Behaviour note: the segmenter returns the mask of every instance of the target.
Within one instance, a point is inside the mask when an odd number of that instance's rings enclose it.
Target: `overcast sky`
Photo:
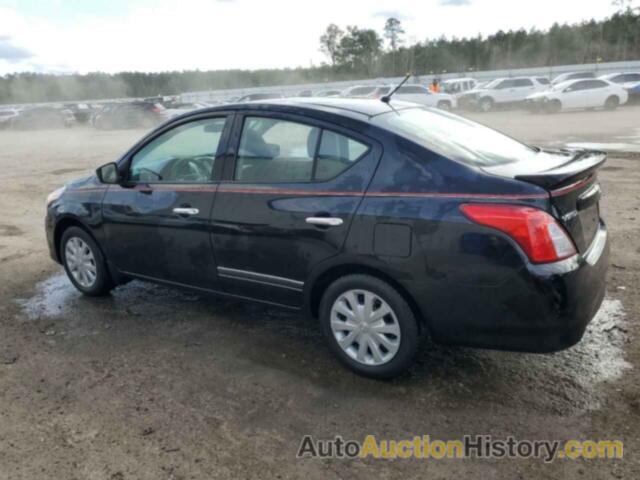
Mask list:
[[[547,28],[554,22],[577,22],[592,18],[601,19],[615,12],[609,0],[266,0],[0,0],[0,75],[16,71],[75,72],[157,71],[190,69],[269,68],[308,66],[326,60],[319,51],[319,37],[329,23],[374,28],[381,31],[387,17],[394,16],[403,21],[408,42],[447,36],[470,36],[523,27]]]

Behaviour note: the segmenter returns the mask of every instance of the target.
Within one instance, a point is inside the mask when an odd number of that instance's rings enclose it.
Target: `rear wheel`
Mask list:
[[[605,109],[610,110],[615,110],[619,105],[620,101],[618,97],[614,95],[615,96],[610,96],[605,102]]]
[[[451,109],[451,103],[448,101],[439,101],[437,105],[437,108],[445,111],[450,111]]]
[[[480,100],[479,107],[482,112],[488,112],[494,109],[494,100],[488,97],[485,97]]]
[[[79,227],[70,227],[63,233],[60,244],[60,255],[67,275],[75,287],[84,294],[90,296],[99,296],[107,294],[113,289],[114,285],[109,273],[103,256],[97,244],[89,234]]]
[[[419,331],[416,319],[410,307],[404,299],[392,286],[373,276],[356,274],[340,278],[330,285],[324,293],[320,307],[320,320],[325,337],[332,351],[342,363],[355,372],[369,377],[382,379],[395,377],[403,372],[411,365],[419,343]]]

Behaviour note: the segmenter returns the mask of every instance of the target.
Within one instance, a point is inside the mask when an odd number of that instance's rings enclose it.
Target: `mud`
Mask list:
[[[292,313],[136,282],[117,288],[109,298],[82,298],[71,286],[58,266],[47,257],[42,221],[46,194],[63,183],[115,158],[144,133],[140,131],[100,132],[80,128],[69,131],[0,132],[0,299],[0,478],[41,479],[334,478],[529,478],[598,479],[639,477],[640,399],[638,338],[640,267],[640,154],[626,148],[619,154],[611,144],[634,144],[640,107],[628,107],[618,111],[540,116],[503,112],[477,116],[479,120],[532,143],[554,145],[582,142],[598,143],[611,152],[609,162],[600,175],[604,193],[602,209],[611,233],[613,245],[606,300],[580,345],[560,353],[537,355],[424,345],[412,370],[392,383],[359,378],[339,366],[324,345],[316,323]],[[368,433],[395,439],[427,434],[435,438],[457,438],[465,434],[540,439],[621,439],[626,443],[624,460],[557,460],[549,465],[539,460],[296,460],[295,455],[304,434],[360,440]]]

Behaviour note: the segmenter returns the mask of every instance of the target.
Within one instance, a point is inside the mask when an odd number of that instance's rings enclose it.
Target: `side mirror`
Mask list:
[[[120,183],[121,178],[118,172],[117,163],[112,162],[99,167],[96,171],[96,175],[100,182],[106,184],[116,184]]]

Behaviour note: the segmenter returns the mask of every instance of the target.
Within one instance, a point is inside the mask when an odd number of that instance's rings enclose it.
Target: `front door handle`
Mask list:
[[[199,209],[195,208],[185,207],[178,207],[173,209],[173,213],[180,215],[190,216],[199,214]]]
[[[339,226],[343,224],[343,220],[341,218],[333,217],[306,217],[306,223],[314,225],[323,226]]]

